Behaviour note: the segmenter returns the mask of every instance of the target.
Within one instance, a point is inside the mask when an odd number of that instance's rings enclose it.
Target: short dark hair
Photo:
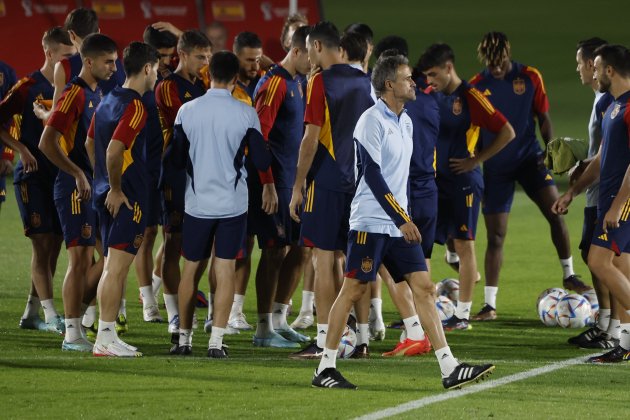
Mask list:
[[[345,34],[352,33],[356,33],[364,37],[368,44],[372,44],[374,35],[372,30],[367,24],[361,23],[352,23],[345,28],[344,32]]]
[[[311,30],[311,26],[302,26],[295,31],[292,37],[291,42],[291,48],[298,48],[304,50],[306,49],[306,40]]]
[[[221,83],[227,83],[233,80],[238,73],[240,68],[240,64],[238,58],[234,53],[227,51],[221,51],[214,54],[210,63],[210,73],[212,80]]]
[[[78,8],[73,10],[67,15],[64,26],[67,31],[72,31],[79,37],[82,39],[91,34],[99,32],[98,18],[96,12],[92,9],[82,8]]]
[[[298,24],[300,24],[303,26],[308,26],[308,21],[307,17],[299,13],[295,13],[288,16],[285,21],[282,28],[280,38],[280,42],[284,48],[284,40],[291,26]]]
[[[478,58],[484,65],[497,65],[501,63],[505,53],[509,57],[511,53],[511,48],[510,43],[505,33],[496,31],[486,33],[483,37],[477,48]]]
[[[123,64],[125,72],[127,76],[133,76],[139,74],[147,63],[153,64],[157,63],[159,59],[159,55],[156,48],[146,43],[134,41],[129,44],[123,51]]]
[[[168,31],[160,31],[152,27],[152,25],[148,25],[145,29],[143,35],[143,41],[148,44],[157,49],[168,48],[172,48],[176,47],[178,42],[178,38],[172,33]]]
[[[179,38],[177,45],[177,51],[183,51],[187,53],[196,48],[212,48],[211,42],[206,34],[196,29],[188,30],[182,33],[182,34]]]
[[[252,32],[247,31],[243,31],[236,35],[233,45],[233,50],[236,54],[240,53],[243,48],[262,48],[262,42],[258,35]]]
[[[309,34],[309,41],[312,45],[316,41],[318,41],[327,48],[340,48],[340,35],[338,30],[335,25],[331,22],[327,21],[320,21],[311,27],[311,30]]]
[[[630,51],[627,47],[620,45],[610,45],[606,44],[597,48],[594,53],[595,57],[600,56],[605,66],[610,66],[624,78],[630,78]]]
[[[105,35],[98,33],[94,33],[89,35],[84,39],[80,49],[80,54],[82,58],[89,57],[96,57],[104,54],[117,52],[117,45],[114,40]]]
[[[394,49],[398,51],[400,55],[408,57],[409,49],[406,39],[396,35],[390,35],[381,39],[377,44],[374,49],[373,54],[377,60],[383,52],[387,50]]]
[[[425,71],[433,67],[442,66],[448,62],[448,61],[455,62],[454,52],[450,46],[444,43],[437,43],[428,47],[419,59],[417,66],[420,71]]]
[[[44,33],[42,40],[42,44],[48,48],[51,44],[61,44],[69,46],[73,45],[71,41],[68,33],[62,26],[56,26],[51,28]]]
[[[345,52],[349,61],[354,62],[358,61],[361,62],[364,60],[367,54],[368,46],[367,40],[360,34],[355,32],[351,32],[343,35],[340,41],[340,46]]]
[[[399,54],[395,55],[390,55],[390,52],[395,50],[387,50],[387,54],[383,53],[377,61],[372,71],[372,77],[371,75],[372,84],[377,95],[381,96],[385,89],[385,82],[388,80],[394,81],[396,77],[396,72],[401,65],[408,65],[408,59],[404,56]]]
[[[585,40],[579,41],[577,45],[576,50],[582,50],[582,58],[584,61],[589,60],[594,60],[595,56],[594,52],[597,48],[608,43],[604,40],[598,37],[594,37]]]

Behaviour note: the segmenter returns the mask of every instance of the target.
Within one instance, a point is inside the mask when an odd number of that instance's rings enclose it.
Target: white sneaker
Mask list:
[[[160,314],[159,311],[158,305],[150,305],[143,309],[143,318],[145,322],[158,323],[164,322],[163,321],[163,319]]]
[[[83,337],[82,337],[72,342],[67,342],[64,338],[62,345],[62,351],[67,351],[90,352],[93,351],[93,344]]]
[[[370,339],[380,341],[384,340],[385,336],[386,330],[382,317],[377,317],[373,320],[369,320],[369,325]]]
[[[175,333],[179,334],[179,315],[175,315],[169,322],[168,329],[168,333],[174,334]]]
[[[291,328],[296,329],[306,329],[312,326],[314,322],[314,317],[312,312],[300,312],[298,316],[290,325]]]
[[[93,355],[97,357],[141,357],[142,353],[136,350],[132,350],[126,346],[121,344],[117,341],[107,344],[102,344],[96,343],[93,348]]]
[[[232,314],[231,315],[228,321],[228,326],[238,330],[250,330],[254,328],[247,322],[244,314],[241,311],[240,313]]]
[[[116,337],[116,342],[120,345],[126,348],[131,351],[135,351],[134,352],[138,350],[137,347],[131,345],[125,342],[118,337]]]

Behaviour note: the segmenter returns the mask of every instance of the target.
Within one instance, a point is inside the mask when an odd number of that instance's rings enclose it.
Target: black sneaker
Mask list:
[[[288,357],[295,360],[306,360],[321,359],[323,353],[323,349],[317,346],[317,342],[313,342],[303,349],[295,353],[291,353]]]
[[[592,289],[592,287],[587,285],[583,283],[578,275],[572,274],[574,275],[569,276],[563,280],[563,286],[564,288],[575,292],[579,294],[582,294]]]
[[[477,366],[464,363],[460,363],[448,377],[442,379],[443,386],[447,389],[458,389],[468,384],[482,380],[489,376],[495,368],[495,366],[491,364],[477,365]]]
[[[496,309],[488,304],[485,304],[479,312],[474,316],[472,318],[473,321],[491,321],[496,319],[497,317]]]
[[[170,350],[169,352],[172,356],[173,355],[187,356],[192,354],[192,347],[190,346],[185,346],[173,345]]]
[[[453,316],[447,320],[443,322],[443,326],[446,331],[457,330],[468,330],[472,329],[468,319],[461,319],[455,316]]]
[[[312,387],[332,388],[353,389],[357,389],[357,386],[351,383],[344,378],[339,371],[334,368],[327,368],[318,374],[316,369],[312,381]]]
[[[576,336],[572,337],[568,339],[568,343],[571,344],[576,345],[581,347],[592,341],[599,336],[600,336],[606,332],[595,326],[583,332]]]
[[[171,333],[171,337],[170,342],[175,345],[178,345],[179,343],[179,332],[174,332],[176,333]]]
[[[369,352],[368,345],[366,344],[361,344],[357,346],[356,346],[354,351],[350,357],[352,359],[365,359],[369,358]]]
[[[224,344],[221,348],[209,348],[207,353],[207,357],[219,359],[228,358],[228,355],[227,348]]]
[[[589,358],[586,362],[589,363],[600,364],[617,363],[625,361],[630,361],[630,352],[619,345],[610,351],[601,355]]]
[[[603,333],[592,340],[581,344],[578,346],[583,349],[613,349],[619,345],[619,340],[611,337],[606,333]]]
[[[387,327],[387,328],[398,329],[404,329],[404,323],[402,320],[398,320],[396,321],[392,321]]]

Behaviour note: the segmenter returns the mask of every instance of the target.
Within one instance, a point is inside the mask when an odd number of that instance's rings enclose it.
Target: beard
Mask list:
[[[610,88],[611,84],[610,79],[604,75],[600,77],[602,78],[597,79],[598,81],[598,88],[599,92],[604,93],[608,92]]]

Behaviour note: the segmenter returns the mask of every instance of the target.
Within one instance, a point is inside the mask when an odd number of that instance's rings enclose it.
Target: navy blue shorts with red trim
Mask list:
[[[410,206],[410,215],[413,222],[417,227],[421,234],[421,246],[426,259],[431,259],[436,234],[438,210],[438,197],[437,190],[428,191],[420,197],[410,199],[409,208]]]
[[[95,246],[96,242],[97,216],[96,212],[93,207],[91,200],[86,202],[79,200],[77,190],[74,190],[70,196],[54,199],[61,226],[65,243],[67,248],[78,246]]]
[[[597,220],[597,206],[590,207],[584,207],[584,218],[582,234],[581,241],[579,245],[579,249],[587,251],[589,250],[593,237]]]
[[[182,256],[190,261],[201,261],[209,258],[214,244],[216,257],[224,259],[239,259],[245,256],[246,250],[244,246],[245,242],[246,231],[247,213],[234,217],[210,219],[197,218],[185,213],[183,228]]]
[[[136,255],[144,239],[144,234],[147,218],[143,211],[144,206],[137,201],[129,199],[130,205],[134,208],[130,209],[124,204],[121,205],[118,213],[114,219],[105,207],[99,207],[98,212],[101,237],[103,245],[104,255],[107,256],[109,248],[120,250],[131,254]]]
[[[354,195],[347,193],[321,189],[311,183],[306,195],[301,216],[300,246],[309,247],[332,251],[346,249],[349,226],[350,206]]]
[[[481,199],[483,192],[483,181],[474,177],[467,177],[460,180],[465,182],[457,182],[446,185],[442,185],[438,182],[439,189],[438,202],[438,214],[435,241],[440,244],[444,244],[450,238],[465,240],[474,240],[476,236],[477,225],[480,209]]]
[[[403,237],[392,237],[385,234],[362,232],[351,230],[348,235],[346,260],[345,277],[357,279],[362,282],[374,281],[382,263],[396,282],[404,281],[406,275],[414,272],[427,271],[427,265],[420,244],[411,244],[406,242]]]
[[[31,177],[14,184],[16,200],[24,228],[24,233],[27,237],[32,235],[53,233],[59,235],[63,234],[61,227],[53,196],[53,192],[54,180],[48,183],[40,178]]]
[[[260,199],[251,203],[248,212],[248,235],[256,235],[259,248],[279,247],[297,244],[299,239],[300,228],[300,224],[294,221],[290,216],[289,207],[292,191],[290,188],[276,188],[278,199],[278,210],[275,214],[269,215],[264,212],[261,207],[262,204]]]
[[[610,229],[609,228],[605,234],[603,230],[603,219],[606,213],[610,209],[606,208],[604,209],[599,208],[598,215],[593,233],[591,244],[612,250],[618,257],[622,253],[630,253],[630,200],[628,200],[622,210],[621,218],[619,221],[619,228]]]
[[[164,182],[160,194],[162,210],[162,220],[163,228],[165,233],[181,233],[184,216],[185,199],[186,179],[185,171]]]

